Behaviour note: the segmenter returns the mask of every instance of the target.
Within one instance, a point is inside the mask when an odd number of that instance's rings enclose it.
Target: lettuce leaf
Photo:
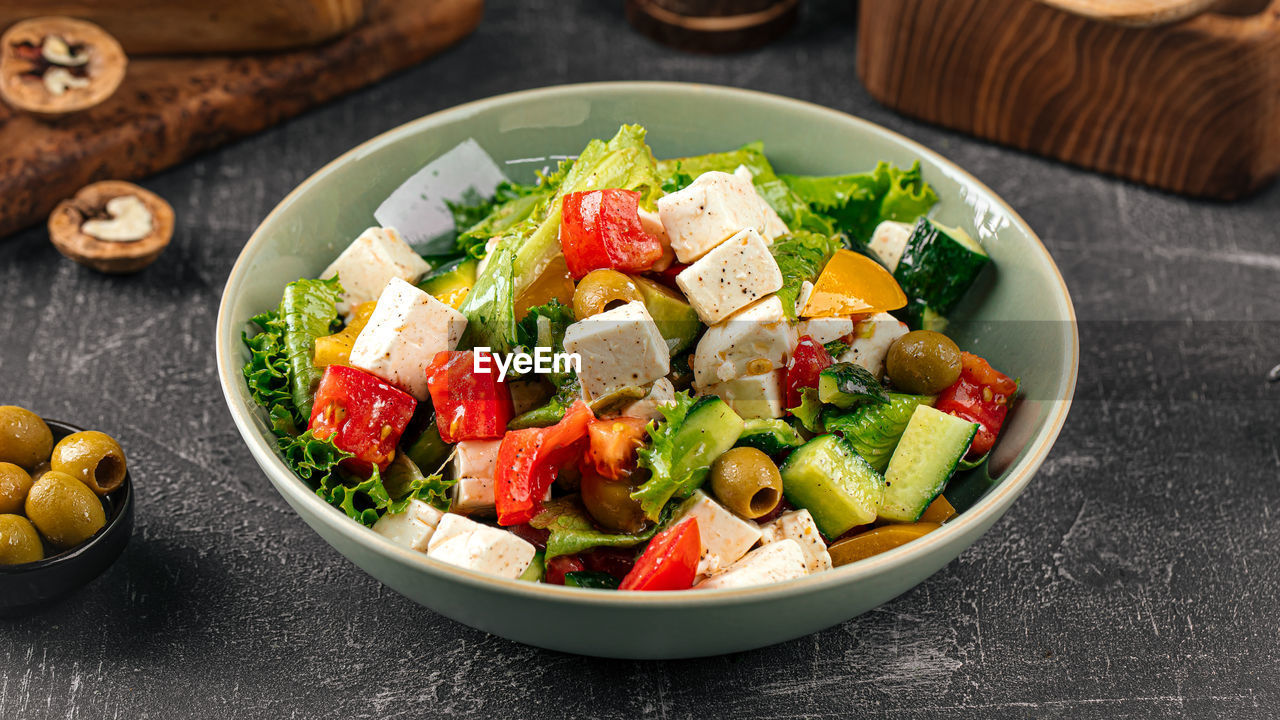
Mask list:
[[[799,406],[787,409],[800,423],[804,429],[812,433],[823,433],[822,411],[823,407],[816,388],[801,388],[801,402]]]
[[[530,215],[501,234],[490,261],[460,308],[469,321],[466,341],[473,346],[489,346],[496,352],[508,352],[516,341],[515,298],[542,273],[561,250],[558,237],[563,196],[569,193],[608,188],[623,188],[641,191],[641,207],[653,209],[662,191],[653,156],[645,142],[645,129],[637,125],[624,125],[610,141],[592,140],[572,164],[561,168],[563,178],[550,202],[540,203]]]
[[[816,213],[830,218],[836,228],[862,246],[868,242],[876,225],[885,220],[912,222],[927,212],[939,200],[933,188],[923,179],[918,160],[907,171],[882,161],[869,173],[819,177],[811,176],[781,175],[781,180]]]
[[[549,303],[530,308],[527,315],[518,324],[516,330],[517,348],[531,353],[538,347],[548,348],[552,353],[564,352],[564,336],[567,328],[576,321],[572,309],[553,298]],[[574,377],[573,370],[562,373],[552,371],[543,376],[559,389]]]
[[[803,282],[816,280],[830,258],[843,244],[838,238],[807,231],[801,230],[775,240],[770,250],[777,263],[783,279],[783,287],[776,292],[789,319],[796,320],[795,305]]]
[[[319,440],[309,430],[296,437],[284,437],[279,440],[280,450],[287,464],[326,502],[343,510],[348,517],[370,527],[384,514],[403,512],[411,499],[420,499],[446,511],[449,505],[447,490],[452,483],[443,480],[439,474],[426,476],[405,456],[399,453],[384,476],[376,467],[368,479],[356,477],[341,470],[340,461],[353,456],[337,448],[330,439]]]
[[[543,510],[529,522],[533,527],[548,530],[549,534],[545,556],[547,560],[562,555],[574,554],[596,547],[631,547],[650,540],[670,516],[670,509],[666,512],[662,520],[637,533],[612,533],[598,529],[577,495],[570,495],[543,503]]]
[[[491,198],[467,197],[466,201],[473,204],[461,204],[447,203],[454,218],[455,229],[458,234],[456,245],[458,252],[465,256],[480,258],[485,255],[484,246],[488,239],[500,235],[532,215],[544,203],[554,195],[555,188],[548,185],[545,181],[535,185],[521,185],[507,181],[500,184]]]
[[[441,474],[425,475],[413,461],[404,453],[398,453],[386,472],[382,481],[390,500],[385,509],[386,513],[397,514],[404,511],[412,499],[421,500],[443,511],[447,511],[450,505],[449,490],[457,480],[445,480]]]
[[[342,289],[337,278],[326,280],[301,279],[286,286],[278,309],[252,317],[251,322],[260,329],[252,338],[242,332],[242,339],[251,352],[243,371],[253,399],[266,409],[276,435],[296,435],[309,421],[314,390],[323,372],[313,364],[315,338],[333,333],[340,326],[335,306]]]
[[[705,478],[705,474],[688,473],[678,478],[675,470],[677,461],[674,437],[683,426],[687,416],[698,400],[687,391],[676,392],[674,403],[657,407],[665,421],[648,423],[647,431],[651,441],[649,447],[638,450],[638,465],[650,471],[650,478],[632,493],[631,497],[639,502],[647,517],[655,520],[664,506],[674,497],[686,497],[699,487]]]

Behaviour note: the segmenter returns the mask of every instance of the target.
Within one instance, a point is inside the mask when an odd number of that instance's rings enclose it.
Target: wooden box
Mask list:
[[[1030,0],[862,0],[859,23],[858,71],[866,87],[875,99],[905,114],[1011,146],[1178,193],[1224,199],[1240,198],[1264,185],[1280,171],[1280,0],[1274,0],[1264,12],[1245,17],[1205,14],[1177,24],[1147,28],[1123,27],[1068,14]]]

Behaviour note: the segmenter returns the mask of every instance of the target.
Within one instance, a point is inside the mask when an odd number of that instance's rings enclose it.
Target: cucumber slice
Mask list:
[[[819,376],[818,393],[821,402],[831,404],[843,409],[848,409],[860,404],[871,403],[886,403],[888,398],[879,381],[867,370],[859,365],[848,362],[840,362],[832,365],[821,371]]]
[[[689,475],[699,476],[690,492],[700,486],[714,460],[733,447],[744,426],[744,421],[720,397],[706,396],[699,399],[689,412],[683,423],[671,439],[673,450],[672,477],[683,478]]]
[[[889,462],[885,475],[885,489],[884,500],[879,512],[880,519],[897,522],[915,522],[934,499],[941,494],[960,461],[967,451],[978,429],[978,425],[937,410],[927,405],[919,405],[915,410]]]
[[[876,519],[885,488],[883,477],[852,449],[848,442],[836,435],[821,435],[793,451],[781,468],[784,494],[791,503],[810,512],[820,531],[829,538],[839,537],[853,527],[870,523]]]
[[[545,576],[545,553],[541,551],[537,551],[526,569],[517,579],[519,580],[537,583],[542,582]]]
[[[842,435],[857,453],[865,459],[879,472],[884,472],[899,441],[917,407],[921,405],[932,405],[935,397],[890,393],[888,403],[877,405],[866,405],[845,413],[828,410],[822,418],[827,431]]]
[[[760,450],[771,456],[787,452],[804,444],[804,440],[794,428],[782,419],[746,419],[743,430],[735,445],[739,447],[752,447]]]
[[[927,317],[947,316],[991,259],[981,245],[960,228],[949,228],[922,217],[916,224],[893,274],[910,301],[906,311],[920,326]]]
[[[478,262],[475,258],[464,257],[435,269],[425,278],[419,281],[417,286],[425,292],[435,297],[447,296],[461,290],[468,290],[475,284]]]

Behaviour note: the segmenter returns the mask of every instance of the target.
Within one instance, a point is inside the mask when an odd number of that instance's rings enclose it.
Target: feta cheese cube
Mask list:
[[[728,567],[744,555],[760,539],[762,532],[756,524],[742,519],[701,491],[697,491],[679,509],[677,515],[672,521],[672,525],[689,518],[697,519],[702,548],[697,572],[699,576],[709,575]]]
[[[841,362],[850,362],[860,365],[878,378],[882,375],[888,350],[894,341],[908,332],[908,326],[888,313],[878,313],[859,322],[854,329],[854,337],[848,349],[837,359]]]
[[[393,278],[382,292],[365,328],[359,334],[350,353],[350,366],[364,370],[402,388],[420,401],[428,398],[426,369],[438,352],[455,349],[467,325],[465,316],[416,287],[399,278]]]
[[[564,339],[565,352],[578,354],[580,361],[579,377],[584,391],[592,398],[599,398],[622,387],[646,385],[668,374],[670,360],[667,344],[642,301],[634,301],[574,323],[567,328]]]
[[[900,260],[913,229],[911,224],[892,221],[885,221],[877,225],[867,246],[891,272],[895,270]]]
[[[650,420],[662,420],[664,416],[659,412],[658,407],[675,404],[675,391],[672,382],[664,377],[655,381],[646,396],[623,407],[617,415],[627,417],[635,417]]]
[[[356,305],[376,299],[392,278],[413,282],[430,270],[430,265],[409,246],[394,228],[370,227],[359,235],[319,276],[325,279],[338,276],[344,292],[337,305],[338,312],[346,316]]]
[[[705,392],[716,395],[722,399],[742,418],[779,418],[785,414],[785,396],[783,386],[783,370],[745,376],[707,387]]]
[[[802,316],[802,311],[806,305],[812,293],[815,284],[805,279],[802,283],[798,293],[794,309],[794,314],[798,317]]]
[[[782,514],[770,523],[764,526],[761,541],[765,545],[787,539],[794,540],[799,546],[805,557],[807,573],[812,573],[832,569],[833,564],[825,542],[822,537],[810,512],[806,508]]]
[[[734,314],[721,323],[708,329],[698,343],[691,363],[696,387],[701,389],[748,374],[758,374],[783,367],[796,343],[795,327],[790,324],[784,314],[781,301],[775,294]]]
[[[494,493],[497,456],[501,440],[494,440],[468,440],[457,443],[449,466],[449,474],[456,481],[451,490],[451,509],[456,512],[474,513],[494,508]]]
[[[736,311],[781,288],[783,281],[778,265],[757,230],[748,228],[739,232],[713,249],[677,275],[676,282],[702,321],[713,326]]]
[[[692,263],[737,232],[747,228],[754,229],[770,242],[786,230],[774,211],[757,192],[751,180],[725,172],[712,171],[703,174],[687,187],[677,192],[666,195],[657,201],[658,213],[673,250],[682,263]]]
[[[372,529],[395,543],[417,551],[426,552],[429,541],[443,515],[438,509],[420,500],[412,499],[403,512],[395,514],[386,513],[373,525]]]
[[[519,577],[528,567],[536,551],[534,546],[521,538],[503,529],[481,524],[455,513],[446,513],[440,521],[428,544],[427,555],[447,563],[470,569],[514,579]]]
[[[824,345],[851,334],[854,329],[854,323],[850,317],[834,317],[812,318],[800,321],[797,330],[798,337],[810,336],[815,342]]]
[[[758,548],[722,572],[712,576],[695,585],[693,589],[718,589],[754,586],[779,582],[804,576],[806,572],[806,563],[804,554],[799,545],[792,539],[784,539]]]
[[[766,209],[766,221],[765,226],[761,233],[770,243],[779,236],[787,234],[791,231],[768,203],[767,199],[760,195]],[[734,175],[753,184],[755,175],[746,165],[740,165],[734,171]],[[757,194],[759,194],[758,188],[756,188]]]

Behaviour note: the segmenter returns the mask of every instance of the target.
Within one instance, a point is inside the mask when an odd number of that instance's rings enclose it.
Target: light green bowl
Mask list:
[[[1065,422],[1076,380],[1079,345],[1068,291],[1048,252],[1017,214],[980,182],[932,151],[883,128],[833,110],[777,96],[721,87],[667,83],[608,83],[556,87],[498,96],[433,114],[380,135],[332,161],[286,197],[250,238],[226,282],[217,325],[217,362],[229,410],[251,452],[277,490],[316,532],[364,571],[420,604],[464,624],[531,645],[583,654],[631,658],[669,658],[710,655],[760,647],[812,633],[872,609],[911,588],[957,557],[999,518],[1032,479]],[[510,581],[454,567],[393,544],[320,500],[278,457],[263,413],[253,404],[240,371],[248,356],[239,338],[250,316],[277,305],[285,283],[318,274],[360,231],[374,223],[373,210],[401,181],[466,138],[474,138],[518,180],[530,181],[550,157],[576,154],[591,138],[609,138],[622,123],[642,123],[657,156],[670,157],[724,150],[760,139],[779,171],[819,174],[858,172],[884,159],[904,166],[920,159],[926,177],[942,199],[933,216],[948,224],[964,226],[981,239],[997,266],[957,313],[956,340],[1022,381],[1023,399],[1009,419],[992,462],[998,481],[978,503],[939,530],[895,550],[835,570],[774,585],[715,591],[616,593]]]

